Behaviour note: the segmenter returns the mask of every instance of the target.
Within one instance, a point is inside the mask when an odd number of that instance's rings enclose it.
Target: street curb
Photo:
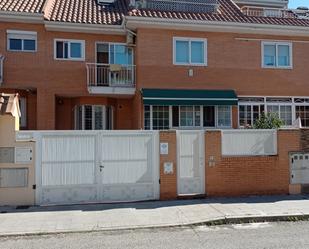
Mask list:
[[[259,216],[253,217],[255,216],[245,217],[228,217],[215,219],[206,221],[187,223],[186,224],[168,225],[139,226],[135,227],[103,228],[87,230],[77,230],[71,231],[67,230],[51,232],[33,232],[27,233],[5,234],[0,234],[0,239],[5,238],[18,237],[42,236],[68,234],[85,233],[104,232],[123,231],[127,231],[146,230],[153,229],[176,228],[186,228],[190,227],[192,228],[198,226],[210,226],[208,227],[214,226],[236,224],[261,223],[264,222],[288,222],[309,221],[309,215],[307,214],[305,215],[295,215],[263,216]]]

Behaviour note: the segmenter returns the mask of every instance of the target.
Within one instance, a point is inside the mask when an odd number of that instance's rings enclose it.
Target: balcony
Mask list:
[[[87,82],[88,90],[90,94],[106,94],[129,95],[135,95],[135,65],[106,64],[98,63],[86,63],[87,71]]]
[[[261,17],[267,17],[286,18],[297,18],[297,16],[291,11],[285,9],[271,8],[267,8],[255,7],[243,6],[245,7],[241,8],[242,13],[248,16]]]

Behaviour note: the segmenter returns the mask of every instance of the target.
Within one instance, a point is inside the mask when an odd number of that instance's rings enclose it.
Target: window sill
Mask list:
[[[177,63],[173,63],[174,66],[178,66],[193,67],[207,67],[207,64],[185,64]]]
[[[59,61],[65,61],[80,62],[84,62],[85,60],[85,58],[78,59],[74,59],[68,58],[70,59],[62,58],[54,58],[54,60]]]
[[[281,70],[279,69],[287,70],[291,70],[294,68],[292,66],[286,67],[282,67],[268,66],[262,66],[262,69],[276,69]]]
[[[16,52],[31,53],[35,53],[38,51],[36,50],[12,50],[10,49],[6,51],[11,52]]]

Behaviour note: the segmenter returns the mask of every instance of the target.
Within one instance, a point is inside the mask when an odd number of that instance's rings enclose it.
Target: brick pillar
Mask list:
[[[37,129],[40,130],[54,130],[55,128],[55,94],[46,90],[38,89],[37,92]]]
[[[235,129],[239,128],[238,127],[238,106],[232,106],[232,127]]]
[[[282,185],[285,185],[285,190],[287,193],[294,194],[299,194],[301,191],[301,186],[299,185],[294,185],[290,184],[290,164],[289,153],[292,152],[296,152],[301,150],[303,145],[302,142],[301,138],[302,132],[301,130],[279,130],[278,133],[278,139],[277,143],[278,147],[278,154],[279,158],[278,163],[278,167],[282,170],[283,174]]]
[[[160,155],[160,180],[161,182],[160,187],[160,199],[162,200],[175,199],[177,198],[177,149],[176,132],[174,131],[161,131],[160,134],[160,143],[168,143],[168,154],[166,155]],[[173,173],[169,174],[165,174],[164,171],[164,163],[167,163],[165,162],[169,162],[173,163]]]

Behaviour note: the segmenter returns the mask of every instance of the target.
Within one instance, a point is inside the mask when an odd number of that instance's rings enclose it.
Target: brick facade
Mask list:
[[[309,129],[301,129],[301,130],[300,134],[301,133],[300,137],[301,143],[301,151],[305,152],[309,152]]]

